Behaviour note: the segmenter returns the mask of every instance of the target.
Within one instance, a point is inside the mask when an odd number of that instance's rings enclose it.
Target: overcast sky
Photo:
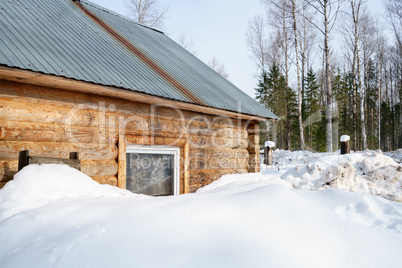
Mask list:
[[[196,52],[196,56],[206,63],[213,57],[216,57],[220,62],[224,63],[230,81],[239,88],[254,98],[254,89],[257,83],[257,71],[254,63],[250,58],[250,53],[247,47],[245,34],[246,34],[249,19],[256,14],[264,14],[264,7],[260,5],[260,0],[204,0],[200,1],[186,0],[159,0],[161,6],[169,6],[168,15],[163,32],[175,41],[177,41],[183,33],[187,38],[193,42],[193,47]],[[124,4],[124,0],[92,0],[92,2],[112,10],[123,15],[127,15],[127,10]],[[369,8],[372,14],[383,11],[383,1],[379,0],[368,0]]]

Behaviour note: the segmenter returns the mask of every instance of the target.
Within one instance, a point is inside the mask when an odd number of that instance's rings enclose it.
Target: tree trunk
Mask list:
[[[330,66],[330,62],[329,58],[330,54],[328,41],[329,37],[329,24],[327,7],[328,5],[328,1],[324,1],[324,8],[325,32],[324,30],[325,38],[325,42],[324,46],[325,58],[326,62],[325,63],[326,86],[327,92],[326,96],[327,106],[326,115],[327,119],[326,130],[326,138],[327,152],[332,152],[333,148],[332,139],[332,92],[331,87]]]
[[[290,135],[291,131],[291,124],[289,110],[287,107],[286,115],[287,119],[286,120],[286,150],[291,150],[291,139]]]
[[[394,105],[393,86],[393,78],[392,67],[392,63],[390,63],[390,87],[391,105],[391,130],[392,128],[391,140],[390,149],[393,150],[395,149],[395,115]]]
[[[304,135],[303,131],[302,110],[302,102],[301,87],[300,74],[300,70],[298,54],[298,35],[297,28],[296,11],[295,0],[292,0],[292,8],[293,28],[294,32],[295,52],[296,64],[297,72],[298,92],[298,110],[299,116],[298,114],[299,122],[300,143],[300,149],[304,151]]]
[[[359,82],[361,86],[361,98],[360,102],[361,110],[361,128],[362,128],[361,132],[362,136],[363,150],[367,150],[367,136],[366,132],[365,115],[365,90],[364,86],[361,82],[360,66],[359,47],[358,48],[358,56],[357,60],[358,68],[358,72]]]
[[[353,94],[353,139],[353,150],[356,151],[357,151],[357,94],[356,75],[356,55],[354,55],[353,58],[352,72]]]
[[[381,87],[382,83],[381,78],[381,68],[382,70],[381,61],[382,60],[379,56],[378,61],[378,149],[381,150],[381,90],[382,92]]]
[[[284,6],[283,13],[283,30],[285,45],[285,80],[287,88],[289,86],[288,81],[289,83],[289,74],[288,57],[288,38],[287,34],[286,21],[285,8]],[[286,3],[287,2],[282,3],[285,5]]]

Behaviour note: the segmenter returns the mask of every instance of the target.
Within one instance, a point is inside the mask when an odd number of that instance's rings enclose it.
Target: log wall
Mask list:
[[[253,133],[255,123],[244,120],[180,110],[174,107],[161,104],[153,105],[45,87],[8,81],[0,80],[0,188],[17,173],[18,151],[29,150],[33,156],[68,158],[71,151],[79,151],[82,162],[82,171],[100,183],[104,183],[125,188],[124,175],[125,158],[121,151],[125,149],[125,144],[155,144],[155,140],[164,145],[176,145],[184,140],[186,145],[182,148],[188,155],[185,164],[188,180],[183,182],[183,192],[192,192],[225,174],[246,172],[256,170],[253,155],[258,151]]]

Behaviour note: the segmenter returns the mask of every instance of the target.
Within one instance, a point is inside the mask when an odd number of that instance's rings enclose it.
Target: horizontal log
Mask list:
[[[18,151],[28,150],[30,151],[30,155],[35,156],[49,157],[64,158],[69,158],[69,152],[80,152],[80,160],[89,159],[117,159],[117,149],[116,145],[105,146],[101,146],[96,144],[73,144],[69,143],[47,142],[6,141],[5,141],[0,141],[0,160],[18,160]]]
[[[247,140],[241,139],[237,139],[223,138],[217,137],[195,136],[190,136],[189,140],[190,146],[190,147],[197,148],[205,148],[209,147],[226,148],[241,149],[245,149],[249,146]]]
[[[158,137],[152,136],[132,135],[125,135],[124,139],[125,139],[126,144],[143,145],[155,145],[176,146],[183,146],[187,143],[187,139],[183,138]]]
[[[2,98],[0,108],[0,120],[7,121],[32,122],[51,123],[62,125],[66,124],[76,126],[83,126],[87,127],[99,125],[99,111],[70,107],[66,107],[47,105],[41,103],[37,103],[18,101],[10,100]]]
[[[215,170],[191,171],[190,169],[190,192],[194,192],[200,188],[213,182],[225,175],[232,174],[238,174],[247,173],[247,169],[231,169],[229,170]]]
[[[15,141],[24,141],[47,142],[85,143],[117,144],[117,133],[108,133],[106,129],[95,127],[86,127],[66,126],[54,124],[32,123],[9,121],[0,121],[0,140]]]
[[[118,165],[117,161],[112,159],[111,160],[107,159],[103,159],[105,160],[82,160],[81,163],[81,171],[87,175],[91,177],[108,176],[116,176],[118,171]]]
[[[209,159],[201,158],[190,158],[190,162],[189,167],[190,170],[205,170],[226,169],[247,169],[249,165],[249,162],[247,158],[243,159],[219,159],[213,158]]]
[[[106,160],[81,160],[81,172],[91,177],[114,177],[117,173],[117,162],[114,160],[110,160],[104,159]],[[18,171],[18,161],[14,160],[9,161],[0,161],[0,182],[10,181]],[[30,164],[34,164],[38,163],[37,158],[35,158],[36,160],[30,162]],[[50,157],[48,164],[54,163]],[[47,164],[43,161],[40,161],[41,164]],[[68,161],[71,159],[63,159]]]
[[[91,177],[93,180],[101,184],[105,184],[117,187],[117,177],[115,176],[95,176]]]
[[[66,88],[68,91],[61,89],[55,90],[49,87],[3,80],[0,84],[0,98],[18,101],[30,102],[34,103],[72,108],[89,109],[98,110],[99,105],[104,105],[107,111],[115,111],[119,113],[123,113],[129,115],[137,114],[138,115],[148,115],[152,113],[156,116],[171,118],[177,118],[196,121],[194,118],[200,117],[200,111],[191,111],[184,108],[185,104],[178,102],[173,102],[179,106],[159,104],[155,106],[155,100],[148,104],[137,98],[117,98],[119,91],[114,90],[113,97],[104,97],[97,95],[90,95],[74,91],[70,91],[71,87]],[[247,116],[241,115],[244,119],[229,118],[233,115],[237,118],[238,114],[233,112],[227,112],[217,109],[206,107],[198,107],[204,111],[202,115],[210,123],[224,127],[233,127],[237,126],[245,129]],[[223,115],[226,114],[230,117],[210,114],[204,112],[207,111],[216,111]],[[127,96],[136,94],[130,91]],[[97,88],[106,88],[101,86],[97,86]]]
[[[111,110],[116,109],[116,107],[121,107],[121,109],[133,112],[142,112],[145,114],[150,114],[150,105],[148,104],[117,99],[110,97],[104,97],[96,95],[91,95],[78,92],[62,90],[62,89],[55,90],[54,88],[29,84],[7,81],[3,80],[0,84],[0,98],[7,98],[11,100],[21,101],[42,104],[65,107],[68,108],[84,108],[98,110],[99,105],[105,105],[106,109]]]
[[[122,129],[126,134],[141,135],[147,135],[164,136],[179,137],[191,135],[200,136],[207,136],[221,138],[233,138],[238,139],[247,138],[247,133],[245,129],[240,129],[222,128],[219,126],[210,126],[208,127],[199,125],[195,126],[189,126],[189,122],[178,122],[170,120],[162,119],[157,119],[149,121],[148,119],[138,119],[138,122],[134,120],[135,121],[128,121],[126,125],[122,124]]]
[[[157,116],[167,118],[180,118],[186,120],[190,120],[196,124],[198,123],[203,124],[201,123],[206,123],[214,125],[219,125],[222,127],[237,127],[245,129],[246,127],[246,120],[238,119],[225,116],[218,116],[210,114],[203,113],[201,114],[198,112],[184,110],[177,106],[167,106],[163,104],[159,105],[158,103],[157,105],[153,104],[151,108],[151,113]]]
[[[81,170],[81,167],[80,160],[76,159],[69,159],[57,158],[41,157],[33,156],[29,156],[29,164],[60,164],[67,165],[71,167],[76,169]]]
[[[195,148],[190,151],[190,157],[193,158],[205,158],[210,159],[214,158],[221,159],[239,159],[248,158],[249,152],[245,149],[220,148],[213,147],[211,148]]]
[[[60,102],[58,106],[33,102],[27,102],[12,100],[5,98],[0,98],[2,103],[0,106],[0,120],[9,122],[10,121],[37,123],[52,123],[62,126],[84,126],[106,128],[115,128],[114,132],[117,132],[118,125],[122,131],[133,134],[151,134],[151,129],[156,133],[172,133],[204,135],[212,135],[218,137],[246,138],[247,134],[247,130],[238,127],[240,125],[231,125],[230,127],[214,124],[220,121],[215,119],[220,117],[211,117],[211,120],[183,120],[175,117],[167,118],[162,118],[148,114],[143,114],[133,113],[122,110],[110,109],[105,103],[96,105],[85,105],[81,104],[73,106],[73,102],[69,107],[65,107],[65,103]],[[208,118],[211,116],[198,116],[195,118]],[[113,104],[108,106],[117,107]],[[90,110],[88,107],[94,107]]]
[[[151,132],[151,126],[153,130],[159,132],[176,133],[178,132],[192,134],[213,135],[219,137],[234,137],[245,138],[247,134],[247,130],[239,128],[236,124],[229,127],[215,124],[213,119],[210,121],[204,120],[200,121],[184,120],[174,117],[167,118],[167,117],[152,116],[148,114],[131,113],[120,109],[110,111],[106,104],[100,104],[97,106],[83,106],[79,105],[68,107],[48,105],[40,103],[18,101],[0,98],[1,103],[0,108],[0,120],[5,121],[12,121],[38,123],[52,123],[60,125],[94,127],[102,126],[115,127],[119,125],[126,131],[133,131],[137,130]],[[90,110],[88,107],[94,107]]]

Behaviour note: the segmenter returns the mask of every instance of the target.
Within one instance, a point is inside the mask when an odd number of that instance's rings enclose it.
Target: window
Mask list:
[[[178,195],[180,187],[179,183],[180,165],[179,161],[180,157],[180,147],[172,146],[173,147],[160,146],[128,145],[127,144],[126,158],[127,163],[126,186],[127,189],[135,193],[157,196],[168,195]]]

